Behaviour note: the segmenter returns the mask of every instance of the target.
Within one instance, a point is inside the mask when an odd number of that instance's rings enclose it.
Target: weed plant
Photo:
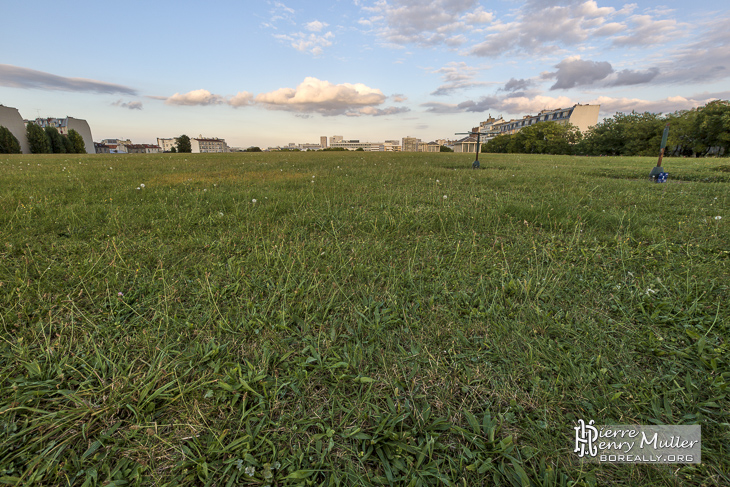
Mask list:
[[[482,155],[482,170],[471,170],[472,155],[460,154],[309,153],[7,156],[0,157],[0,484],[50,486],[309,485],[730,486],[729,341],[730,167],[724,159],[666,159],[670,182],[653,185],[646,180],[654,161],[646,158],[575,158],[560,156]],[[584,463],[573,452],[577,419],[604,424],[701,424],[702,464],[642,465]]]

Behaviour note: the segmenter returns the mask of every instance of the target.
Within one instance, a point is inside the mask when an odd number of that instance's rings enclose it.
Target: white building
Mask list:
[[[214,138],[203,138],[202,135],[198,138],[191,138],[191,153],[217,153],[228,152],[230,151],[224,139]]]
[[[33,123],[44,128],[49,126],[56,127],[61,135],[67,136],[70,130],[74,130],[80,134],[84,142],[86,151],[91,154],[95,153],[94,144],[89,125],[86,120],[78,119],[71,117],[66,117],[64,118],[38,118],[34,120],[25,121],[28,123]]]
[[[26,154],[30,153],[29,145],[27,140],[26,129],[23,119],[16,108],[8,107],[0,105],[0,126],[6,127],[15,137],[18,141],[20,145],[22,153]]]
[[[344,148],[353,151],[361,148],[365,151],[373,152],[384,151],[385,149],[384,143],[380,142],[361,142],[358,140],[341,140],[337,142],[330,143],[330,148]]]
[[[157,144],[162,150],[162,152],[171,152],[173,148],[176,148],[176,138],[157,138]]]
[[[513,134],[525,127],[541,122],[550,121],[563,124],[569,123],[577,127],[582,133],[586,133],[590,127],[597,125],[600,105],[583,105],[577,104],[572,107],[552,110],[542,110],[537,116],[527,115],[520,119],[514,119],[499,125],[499,130],[500,134]]]

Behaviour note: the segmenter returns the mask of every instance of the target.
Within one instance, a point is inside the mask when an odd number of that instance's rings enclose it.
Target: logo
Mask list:
[[[593,462],[630,463],[701,463],[701,427],[697,425],[595,425],[593,419],[587,423],[582,419],[578,419],[578,425],[573,428],[575,435],[574,453],[580,458]]]
[[[575,446],[574,453],[578,453],[578,457],[582,458],[587,455],[591,457],[596,457],[597,453],[597,446],[593,443],[597,441],[599,432],[597,428],[593,426],[594,421],[590,420],[587,426],[583,419],[578,420],[579,425],[574,428],[575,432]]]

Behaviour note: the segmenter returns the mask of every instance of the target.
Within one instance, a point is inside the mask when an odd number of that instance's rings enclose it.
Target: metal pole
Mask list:
[[[480,132],[477,132],[477,136],[476,155],[476,159],[474,163],[473,164],[473,169],[479,169],[480,167],[479,159],[480,143]]]

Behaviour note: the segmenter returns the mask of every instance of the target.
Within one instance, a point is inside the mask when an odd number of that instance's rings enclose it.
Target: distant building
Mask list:
[[[362,142],[358,140],[341,140],[330,144],[330,148],[344,148],[353,151],[359,149],[363,149],[364,151],[373,152],[384,151],[385,149],[383,142]]]
[[[174,138],[157,138],[157,145],[161,148],[163,152],[171,152],[172,148],[176,148],[176,139]]]
[[[214,138],[203,138],[202,135],[198,138],[191,138],[191,145],[192,153],[216,153],[229,152],[229,149],[224,139]]]
[[[323,150],[324,149],[328,147],[328,140],[327,136],[321,136],[320,139],[320,146]]]
[[[6,127],[15,137],[18,141],[20,145],[22,153],[26,154],[30,153],[30,148],[27,140],[26,129],[23,119],[16,108],[8,107],[0,105],[0,126]]]
[[[468,136],[454,142],[452,145],[454,152],[465,153],[467,152],[476,153],[477,143],[477,136]],[[480,139],[480,143],[482,142]]]
[[[110,147],[107,145],[103,143],[99,143],[95,142],[94,145],[96,154],[110,153]]]
[[[541,122],[550,121],[563,124],[569,123],[575,126],[583,133],[587,132],[590,127],[595,126],[598,122],[598,117],[600,109],[600,105],[583,105],[577,104],[572,107],[552,110],[542,110],[537,116],[527,115],[522,118],[517,120],[513,119],[508,122],[499,124],[499,134],[510,134],[516,133],[523,128]]]
[[[132,145],[131,140],[127,139],[103,139],[101,144],[109,148],[109,152],[112,153],[118,154],[128,153],[128,146]]]
[[[151,153],[158,153],[162,152],[161,148],[157,145],[143,144],[127,144],[126,147],[128,153],[140,153],[144,154]]]
[[[78,119],[71,117],[66,117],[64,118],[38,118],[34,120],[29,120],[25,123],[33,123],[43,128],[50,126],[57,128],[61,135],[67,136],[70,130],[74,130],[80,134],[85,144],[86,152],[91,154],[95,153],[94,144],[89,125],[86,120]]]
[[[402,152],[419,152],[419,147],[420,139],[413,137],[404,137],[402,140]]]
[[[401,148],[400,141],[396,140],[386,140],[383,145],[384,147],[384,151],[389,152],[400,152]]]

